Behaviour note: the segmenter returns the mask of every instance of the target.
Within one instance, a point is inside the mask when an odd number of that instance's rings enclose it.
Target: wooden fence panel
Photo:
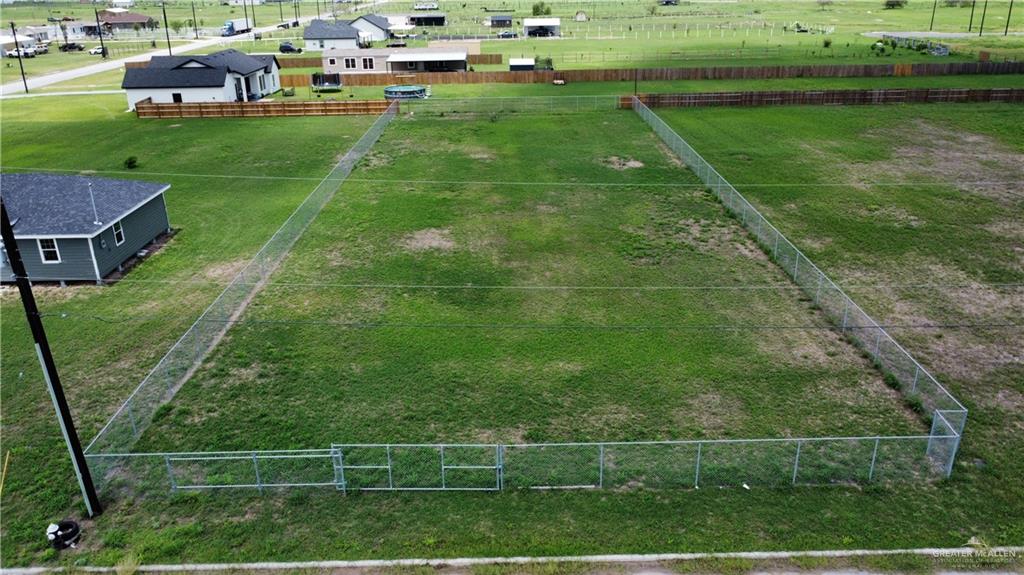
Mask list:
[[[637,96],[643,103],[650,107],[769,106],[776,105],[860,105],[906,103],[973,102],[991,102],[1024,103],[1024,89],[1008,88],[984,89],[876,89],[797,91],[726,92],[674,94],[649,94]],[[632,108],[632,96],[621,96],[619,102],[620,108]]]
[[[137,118],[199,118],[222,117],[267,117],[323,115],[378,115],[386,111],[391,102],[383,100],[348,100],[346,101],[309,101],[233,102],[180,103],[155,104],[148,101],[136,103]]]
[[[529,83],[548,83],[556,79],[572,82],[708,80],[770,79],[808,77],[886,77],[985,74],[1024,74],[1024,62],[945,62],[940,63],[905,64],[809,65],[781,66],[756,66],[685,68],[596,69],[552,71],[509,71],[359,74],[342,74],[343,84],[349,86],[382,86],[404,83],[431,84]],[[282,75],[282,86],[309,86],[309,76]]]

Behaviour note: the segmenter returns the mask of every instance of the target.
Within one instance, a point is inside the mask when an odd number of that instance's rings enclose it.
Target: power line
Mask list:
[[[833,331],[842,330],[838,326],[811,324],[610,324],[605,325],[587,324],[533,324],[517,323],[499,324],[477,323],[412,323],[358,322],[316,319],[239,319],[201,317],[195,322],[235,325],[284,325],[327,326],[346,329],[461,329],[510,330],[604,331]],[[912,329],[923,330],[946,329],[1021,329],[1024,324],[987,322],[989,323],[893,323],[863,325],[849,324],[844,328],[848,331],[865,330]],[[137,321],[150,321],[168,319],[176,321],[188,321],[182,316],[141,316],[114,318],[97,315],[60,313],[55,315],[62,319],[91,320],[107,323],[127,323]],[[54,313],[43,313],[41,317],[55,317]]]

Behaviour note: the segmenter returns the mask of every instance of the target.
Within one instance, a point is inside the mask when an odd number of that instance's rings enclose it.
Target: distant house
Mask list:
[[[574,16],[574,21],[579,22],[588,22],[589,18],[585,11],[579,9]]]
[[[323,67],[325,73],[351,74],[356,73],[404,73],[427,72],[449,72],[466,71],[468,67],[468,52],[464,49],[436,48],[419,48],[415,49],[395,48],[394,49],[324,50]]]
[[[525,18],[522,20],[523,26],[523,35],[529,37],[539,37],[560,36],[560,18],[552,17],[546,17],[542,18]]]
[[[387,18],[374,14],[369,14],[360,17],[350,22],[350,26],[358,30],[361,39],[375,42],[386,41],[390,36],[390,23]]]
[[[511,15],[492,15],[489,19],[491,27],[501,28],[505,28],[512,27],[513,23],[513,19]]]
[[[109,4],[113,7],[118,8],[130,8],[134,6],[134,0],[110,0]]]
[[[428,12],[430,13],[411,14],[407,16],[408,24],[414,26],[428,27],[429,26],[446,26],[446,14],[441,12]]]
[[[674,6],[678,5],[678,0],[659,0],[659,4],[663,6]]]
[[[303,33],[306,51],[318,51],[328,49],[354,49],[360,47],[360,31],[347,22],[330,22],[322,20],[312,20]]]
[[[105,32],[111,32],[132,30],[139,29],[147,29],[152,30],[159,27],[159,22],[153,18],[144,14],[133,13],[119,9],[112,9],[99,11],[99,20]],[[91,28],[95,31],[95,25]]]
[[[280,66],[274,55],[249,55],[232,49],[204,56],[154,56],[145,68],[126,68],[122,88],[126,90],[129,109],[134,110],[136,103],[148,99],[155,103],[230,102],[257,100],[280,90]]]
[[[155,239],[171,230],[163,194],[169,188],[168,184],[140,181],[42,173],[4,173],[0,178],[0,189],[12,223],[15,238],[29,278],[36,281],[99,281],[116,270]],[[13,282],[13,275],[4,250],[0,268],[0,281]]]

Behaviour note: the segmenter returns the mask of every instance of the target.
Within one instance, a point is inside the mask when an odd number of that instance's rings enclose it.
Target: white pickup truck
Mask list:
[[[28,48],[13,48],[5,51],[5,56],[11,58],[19,58],[19,49],[21,53],[21,57],[26,58],[32,58],[36,56],[36,50],[30,47]]]

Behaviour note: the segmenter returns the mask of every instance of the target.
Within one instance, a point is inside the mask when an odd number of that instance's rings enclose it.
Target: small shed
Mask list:
[[[589,18],[585,11],[579,9],[574,16],[574,21],[579,22],[588,22]]]
[[[509,58],[509,71],[531,71],[535,69],[535,58]]]
[[[99,281],[121,267],[157,238],[171,230],[163,194],[170,186],[166,184],[141,181],[43,173],[4,173],[0,179],[0,190],[11,220],[15,238],[30,279],[37,281]],[[0,263],[0,281],[9,282],[14,279],[4,251]]]
[[[511,15],[492,15],[489,19],[491,27],[498,28],[507,28],[512,27],[513,23],[513,19]]]
[[[523,18],[523,35],[529,37],[555,37],[560,36],[560,18],[550,17],[544,18]]]
[[[408,24],[415,26],[446,26],[446,14],[441,12],[427,12],[429,13],[414,14],[408,15]]]

